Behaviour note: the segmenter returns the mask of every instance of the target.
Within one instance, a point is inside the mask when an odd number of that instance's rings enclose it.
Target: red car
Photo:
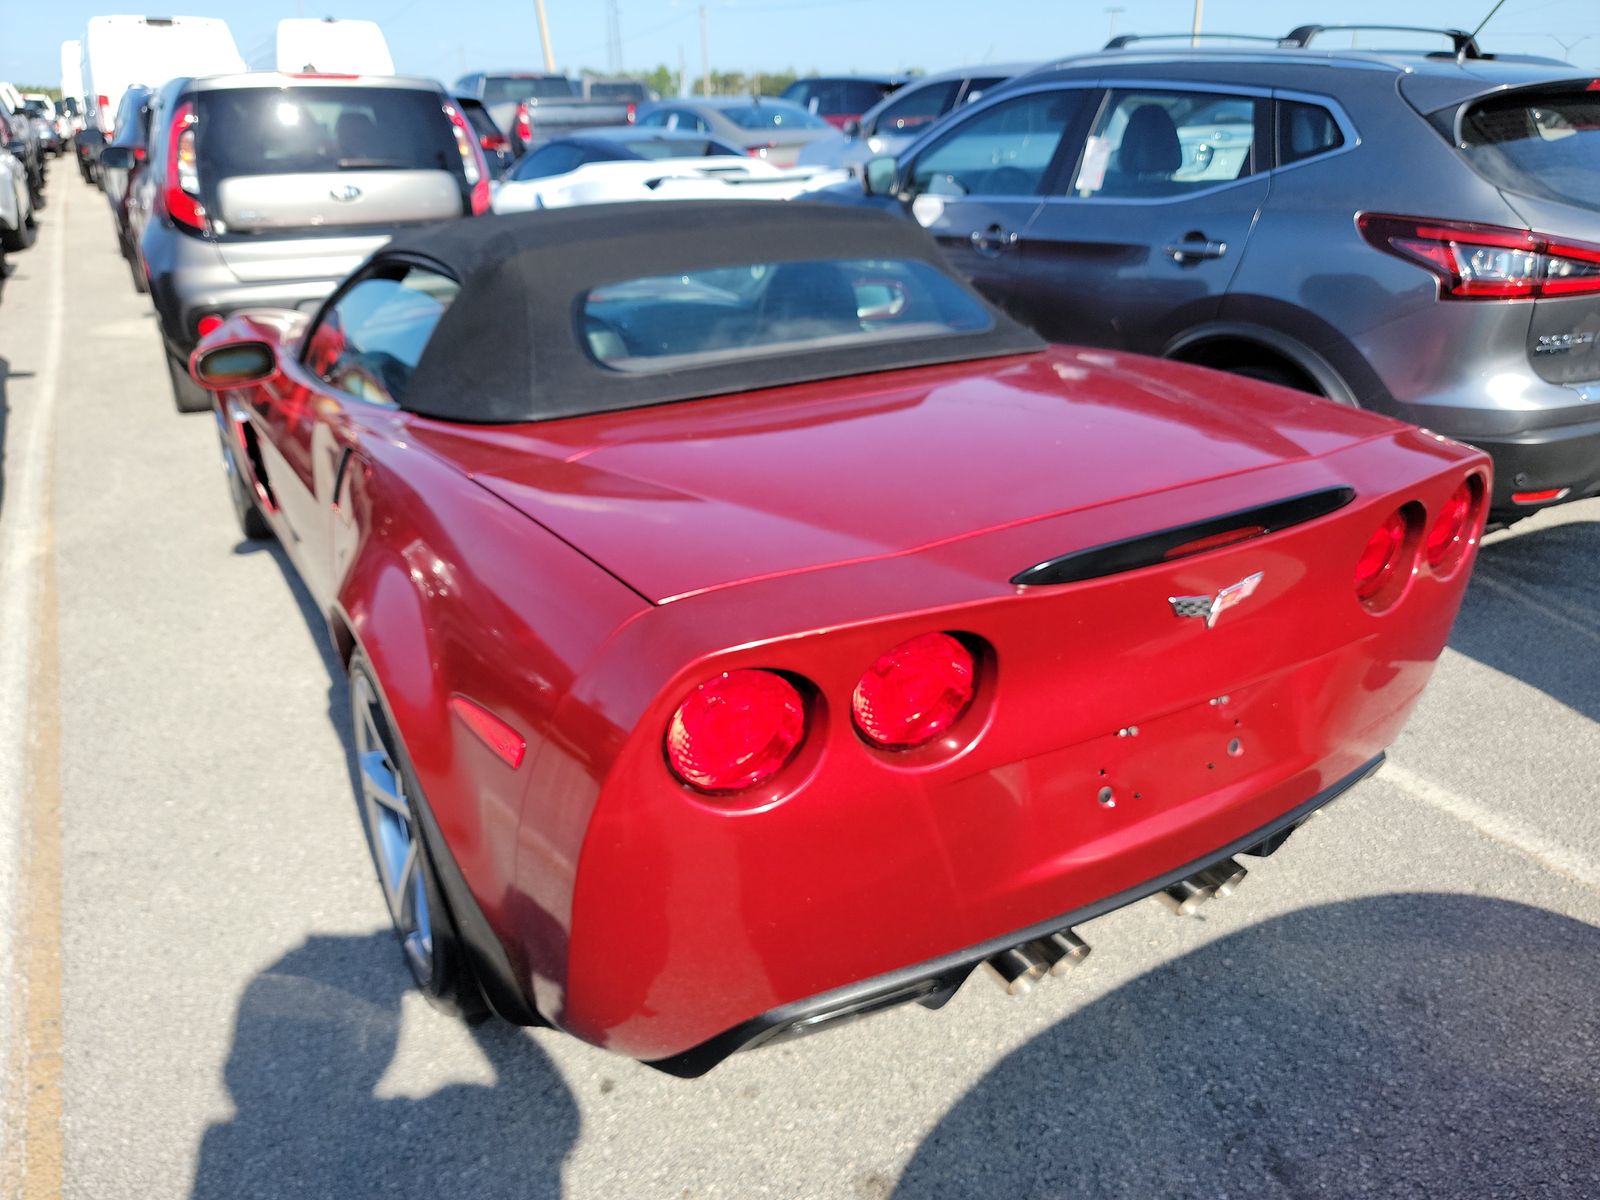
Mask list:
[[[1083,954],[1072,926],[1138,898],[1159,894],[1182,911],[1238,882],[1237,854],[1269,854],[1303,818],[1374,771],[1427,681],[1460,604],[1482,526],[1489,462],[1477,451],[1366,412],[1174,362],[1042,344],[953,277],[922,230],[879,213],[820,206],[670,202],[543,211],[403,234],[351,276],[317,313],[242,312],[201,342],[190,369],[213,392],[233,497],[248,535],[277,535],[323,611],[350,675],[363,810],[378,872],[416,982],[437,1003],[559,1029],[681,1075],[699,1074],[731,1052],[913,999],[935,1008],[986,961],[1014,991]]]

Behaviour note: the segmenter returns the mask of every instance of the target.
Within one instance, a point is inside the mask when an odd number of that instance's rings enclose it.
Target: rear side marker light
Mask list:
[[[1390,514],[1372,535],[1357,562],[1355,573],[1356,595],[1363,602],[1371,602],[1382,593],[1394,576],[1400,561],[1407,531],[1407,523],[1402,512],[1397,510]]]
[[[683,782],[708,794],[728,793],[750,789],[772,778],[793,758],[803,740],[807,724],[806,704],[796,687],[781,675],[765,670],[743,669],[724,673],[700,685],[679,706],[670,721],[664,743],[670,770]]]
[[[1547,503],[1565,498],[1570,493],[1570,488],[1559,488],[1513,493],[1511,497],[1513,503],[1527,505]]]
[[[199,338],[204,338],[213,332],[223,324],[223,318],[216,314],[207,314],[198,319],[196,327]]]
[[[882,749],[903,750],[926,744],[949,730],[969,708],[975,694],[976,664],[973,654],[961,641],[947,633],[928,633],[905,642],[879,657],[858,682],[852,698],[852,712],[858,730],[868,741]]]
[[[1441,300],[1503,300],[1600,293],[1600,246],[1557,238],[1523,229],[1475,223],[1366,213],[1357,215],[1357,226],[1365,240],[1378,249],[1426,269],[1438,279]]]
[[[514,769],[520,766],[525,754],[525,742],[513,728],[474,702],[460,696],[452,696],[449,702],[450,710],[501,759]]]
[[[1424,553],[1430,568],[1436,571],[1447,569],[1458,555],[1462,544],[1469,535],[1473,522],[1474,499],[1472,486],[1465,479],[1458,486],[1445,503],[1429,529],[1424,546]]]

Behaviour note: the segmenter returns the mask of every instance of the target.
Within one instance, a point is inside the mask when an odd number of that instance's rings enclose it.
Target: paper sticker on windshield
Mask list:
[[[1097,192],[1103,187],[1105,176],[1113,151],[1113,147],[1109,139],[1099,136],[1090,136],[1087,141],[1080,171],[1074,189],[1083,194]]]
[[[921,194],[914,199],[912,205],[912,214],[922,227],[929,227],[935,223],[943,216],[945,208],[945,199],[939,196],[928,194]]]

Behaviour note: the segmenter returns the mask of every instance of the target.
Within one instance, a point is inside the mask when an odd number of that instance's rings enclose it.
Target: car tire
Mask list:
[[[242,536],[249,541],[265,541],[272,537],[272,530],[258,505],[254,489],[246,478],[239,460],[236,447],[227,434],[224,417],[219,413],[217,419],[219,441],[230,499]]]
[[[438,1009],[468,1021],[478,1021],[489,1013],[446,904],[424,832],[422,792],[383,703],[370,662],[359,649],[352,656],[349,667],[357,806],[374,867],[408,969],[422,994]]]
[[[15,230],[0,230],[0,245],[8,252],[18,252],[27,249],[34,244],[37,234],[37,225],[31,213],[24,219],[20,228]]]
[[[135,253],[127,256],[127,260],[134,288],[137,294],[145,295],[149,293],[149,284],[141,268],[138,257]]]
[[[191,378],[184,363],[169,350],[167,354],[167,365],[172,388],[175,406],[180,413],[198,413],[212,410],[212,402],[210,394]]]

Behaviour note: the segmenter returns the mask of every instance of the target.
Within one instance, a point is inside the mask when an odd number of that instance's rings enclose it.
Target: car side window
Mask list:
[[[1071,193],[1079,197],[1136,198],[1179,196],[1254,174],[1257,98],[1206,92],[1116,90],[1110,93],[1098,115],[1083,152]]]
[[[310,371],[336,389],[371,403],[403,406],[408,382],[437,324],[459,291],[459,284],[444,276],[417,267],[398,267],[356,282],[328,309],[306,338],[303,362]]]
[[[1345,139],[1332,113],[1319,105],[1293,101],[1279,101],[1276,105],[1275,130],[1277,165],[1284,166],[1326,153],[1343,145]]]
[[[1042,191],[1048,169],[1067,127],[1083,104],[1083,92],[1075,89],[1037,92],[1000,102],[969,117],[923,152],[913,164],[909,181],[911,192],[953,196],[1033,195]]]
[[[656,110],[638,118],[636,122],[636,126],[651,128],[664,128],[668,126],[670,114],[667,110]]]
[[[869,135],[903,133],[918,130],[930,124],[952,106],[960,86],[959,79],[946,82],[910,88],[881,111],[874,123],[873,128],[865,132]]]

